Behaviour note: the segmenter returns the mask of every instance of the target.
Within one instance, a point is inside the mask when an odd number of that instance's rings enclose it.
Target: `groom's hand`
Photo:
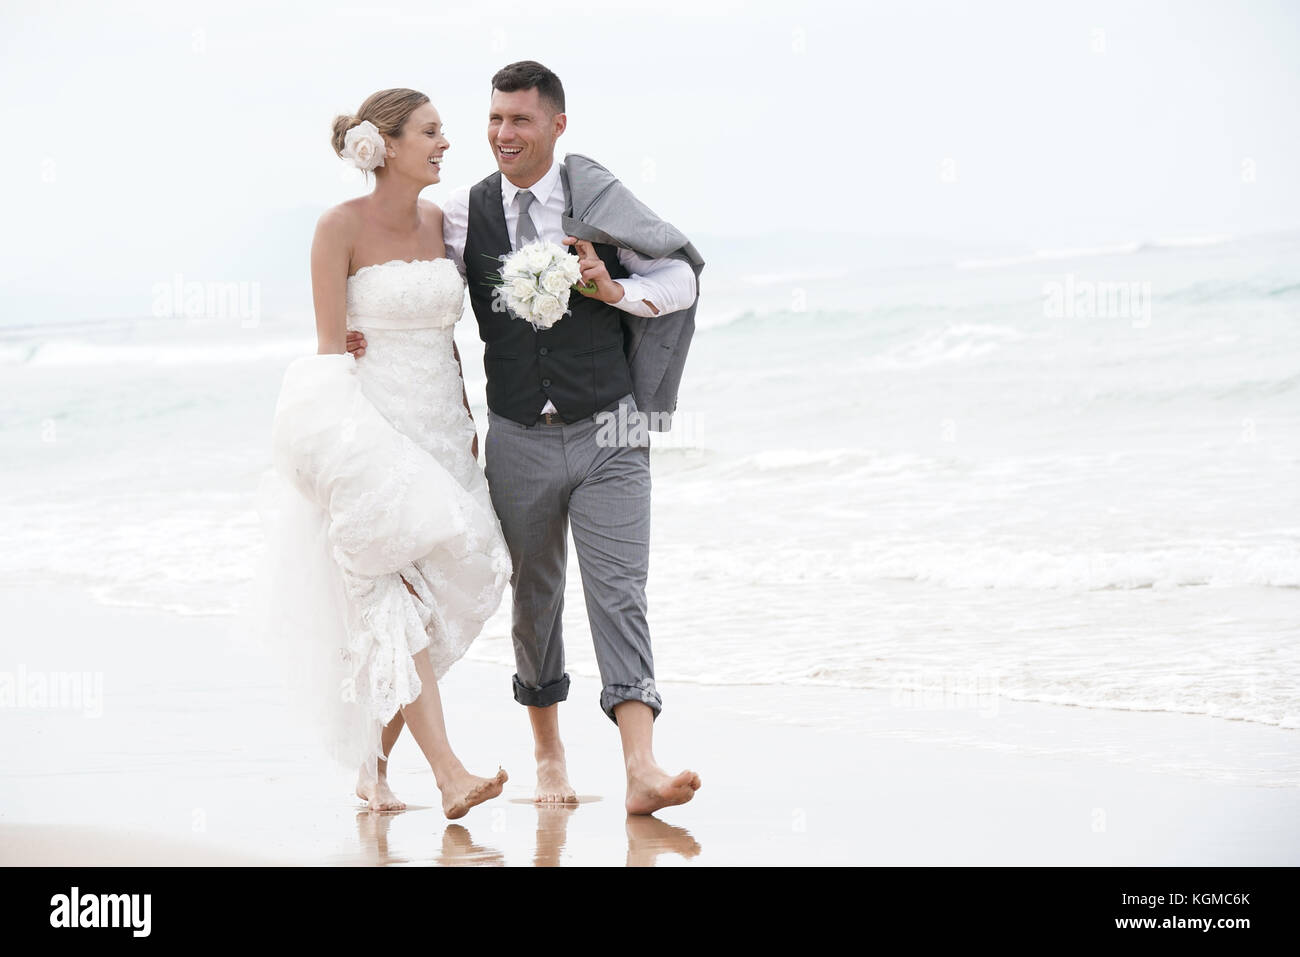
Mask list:
[[[346,350],[358,358],[364,355],[366,342],[363,335],[360,331],[348,330],[346,337]]]
[[[595,283],[596,287],[595,292],[587,292],[580,288],[578,291],[590,297],[611,304],[621,301],[624,296],[624,288],[620,283],[616,282],[609,276],[607,268],[595,251],[591,242],[568,235],[563,241],[565,245],[575,245],[578,252],[582,278],[584,282]]]

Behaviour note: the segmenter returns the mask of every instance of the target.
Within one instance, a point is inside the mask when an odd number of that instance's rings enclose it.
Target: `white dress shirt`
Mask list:
[[[630,273],[628,278],[612,280],[624,287],[624,298],[610,305],[636,315],[646,317],[674,312],[689,307],[695,298],[697,287],[693,269],[684,261],[670,258],[646,259],[627,249],[617,248],[619,263]],[[535,197],[529,209],[539,239],[561,245],[566,234],[561,225],[565,202],[559,160],[555,160],[546,174],[528,189]],[[448,257],[455,263],[463,278],[466,274],[463,258],[468,226],[470,185],[455,190],[444,203],[444,240]],[[515,199],[520,189],[502,173],[501,181],[503,209],[512,248],[516,247],[518,208]],[[540,412],[557,412],[549,399]]]

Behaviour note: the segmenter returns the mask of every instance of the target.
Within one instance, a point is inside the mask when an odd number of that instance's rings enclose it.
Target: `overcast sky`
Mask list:
[[[469,5],[428,1],[385,4],[6,4],[0,24],[7,144],[0,152],[0,187],[6,223],[0,267],[0,308],[72,271],[87,282],[151,281],[179,270],[218,276],[224,256],[241,269],[306,267],[300,231],[321,209],[366,189],[327,145],[331,119],[380,87],[409,86],[426,92],[440,110],[452,145],[433,201],[495,169],[485,139],[490,76],[507,62],[531,57],[556,70],[567,89],[569,126],[558,147],[595,156],[688,235],[826,234],[826,256],[834,256],[834,232],[1023,245],[1026,249],[1203,234],[1240,233],[1300,227],[1300,5],[1291,2],[947,3],[542,2]],[[287,258],[252,268],[231,247],[263,231]]]

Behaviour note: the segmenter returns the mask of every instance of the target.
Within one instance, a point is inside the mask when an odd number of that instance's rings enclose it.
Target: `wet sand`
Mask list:
[[[599,681],[576,674],[561,716],[573,784],[584,800],[574,808],[536,808],[526,714],[510,697],[510,671],[499,666],[462,660],[441,685],[451,739],[470,770],[489,775],[501,763],[511,775],[503,795],[451,823],[442,816],[437,789],[408,731],[390,759],[392,788],[409,806],[404,812],[371,813],[353,793],[354,777],[323,756],[287,706],[270,663],[230,640],[231,619],[99,606],[73,588],[0,591],[0,680],[7,674],[9,695],[0,712],[0,864],[637,865],[1293,865],[1300,862],[1300,755],[1295,731],[1189,715],[1095,710],[1003,701],[930,701],[881,690],[778,686],[719,687],[662,681],[666,709],[656,725],[656,751],[668,771],[692,767],[704,782],[694,801],[647,818],[626,816],[617,730],[598,709]],[[74,674],[87,676],[61,700],[33,701],[32,689]]]

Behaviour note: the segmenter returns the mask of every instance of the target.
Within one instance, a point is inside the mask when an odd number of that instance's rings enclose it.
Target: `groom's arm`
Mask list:
[[[695,301],[697,286],[694,271],[686,261],[671,258],[647,259],[627,249],[619,248],[617,254],[620,262],[630,274],[627,278],[612,280],[624,288],[624,298],[612,304],[634,315],[647,317],[675,312],[688,307]]]
[[[567,235],[563,243],[577,247],[584,281],[596,283],[596,292],[585,294],[637,316],[650,317],[688,308],[695,300],[697,288],[693,269],[684,261],[670,258],[648,259],[621,247],[616,250],[620,263],[632,275],[619,279],[612,279],[603,261],[599,258],[590,242]]]
[[[463,279],[466,278],[464,259],[464,250],[468,229],[468,200],[471,186],[463,186],[450,193],[442,208],[443,214],[443,236],[446,249],[445,255],[454,262]]]

